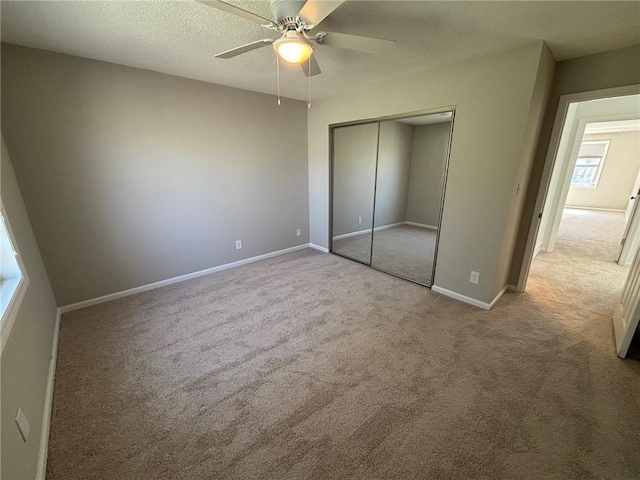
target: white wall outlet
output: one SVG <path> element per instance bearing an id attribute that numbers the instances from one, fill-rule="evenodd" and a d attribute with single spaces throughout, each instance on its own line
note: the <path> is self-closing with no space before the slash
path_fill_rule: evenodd
<path id="1" fill-rule="evenodd" d="M 242 241 L 243 240 L 236 240 L 235 242 L 235 246 L 236 250 L 241 250 L 243 248 Z"/>
<path id="2" fill-rule="evenodd" d="M 362 217 L 358 217 L 358 223 L 361 224 L 362 224 Z"/>
<path id="3" fill-rule="evenodd" d="M 477 285 L 479 282 L 480 277 L 480 273 L 479 272 L 471 271 L 470 276 L 469 282 Z"/>
<path id="4" fill-rule="evenodd" d="M 301 236 L 301 231 L 302 230 L 298 229 L 296 231 L 296 236 L 299 236 L 297 237 Z"/>
<path id="5" fill-rule="evenodd" d="M 21 408 L 18 408 L 15 420 L 16 423 L 21 436 L 22 436 L 24 442 L 28 441 L 30 433 L 30 426 L 27 418 Z"/>

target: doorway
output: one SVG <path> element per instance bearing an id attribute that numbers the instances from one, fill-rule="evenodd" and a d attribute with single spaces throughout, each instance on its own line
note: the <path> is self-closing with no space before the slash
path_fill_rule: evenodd
<path id="1" fill-rule="evenodd" d="M 539 215 L 532 226 L 525 259 L 518 287 L 545 302 L 559 302 L 610 319 L 619 306 L 625 285 L 637 283 L 635 279 L 629 280 L 630 265 L 640 262 L 636 255 L 640 241 L 640 212 L 636 214 L 640 181 L 640 87 L 628 87 L 625 92 L 590 92 L 562 97 L 536 206 Z"/>

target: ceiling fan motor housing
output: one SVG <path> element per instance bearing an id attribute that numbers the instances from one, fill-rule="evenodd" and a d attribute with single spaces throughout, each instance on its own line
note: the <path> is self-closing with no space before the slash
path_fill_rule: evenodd
<path id="1" fill-rule="evenodd" d="M 298 14 L 307 1 L 303 0 L 271 0 L 271 11 L 276 23 L 282 25 L 289 23 L 295 23 L 295 20 Z"/>

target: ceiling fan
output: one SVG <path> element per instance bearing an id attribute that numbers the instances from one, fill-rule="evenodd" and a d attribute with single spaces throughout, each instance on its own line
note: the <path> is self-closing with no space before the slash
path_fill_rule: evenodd
<path id="1" fill-rule="evenodd" d="M 322 73 L 313 53 L 313 43 L 327 46 L 351 49 L 375 53 L 389 50 L 396 45 L 395 41 L 338 33 L 324 32 L 310 33 L 317 26 L 345 1 L 313 0 L 271 0 L 270 5 L 274 20 L 268 19 L 220 0 L 196 0 L 202 3 L 257 23 L 266 28 L 282 34 L 278 39 L 265 38 L 220 53 L 214 56 L 225 60 L 271 44 L 279 56 L 288 63 L 299 64 L 307 77 Z"/>

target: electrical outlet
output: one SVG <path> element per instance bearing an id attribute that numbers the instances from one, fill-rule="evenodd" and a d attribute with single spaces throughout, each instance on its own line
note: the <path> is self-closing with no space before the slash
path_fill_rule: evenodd
<path id="1" fill-rule="evenodd" d="M 479 272 L 471 271 L 470 276 L 469 282 L 477 285 L 479 282 L 480 277 L 480 273 Z"/>
<path id="2" fill-rule="evenodd" d="M 358 217 L 358 224 L 362 224 L 362 217 Z"/>
<path id="3" fill-rule="evenodd" d="M 301 236 L 301 231 L 302 230 L 298 229 L 296 231 L 296 236 L 299 236 L 297 237 Z"/>
<path id="4" fill-rule="evenodd" d="M 30 433 L 30 426 L 27 418 L 21 408 L 18 408 L 15 420 L 20 434 L 22 437 L 24 442 L 28 441 Z"/>
<path id="5" fill-rule="evenodd" d="M 235 243 L 236 250 L 241 250 L 243 248 L 242 241 L 243 240 L 236 240 Z"/>

